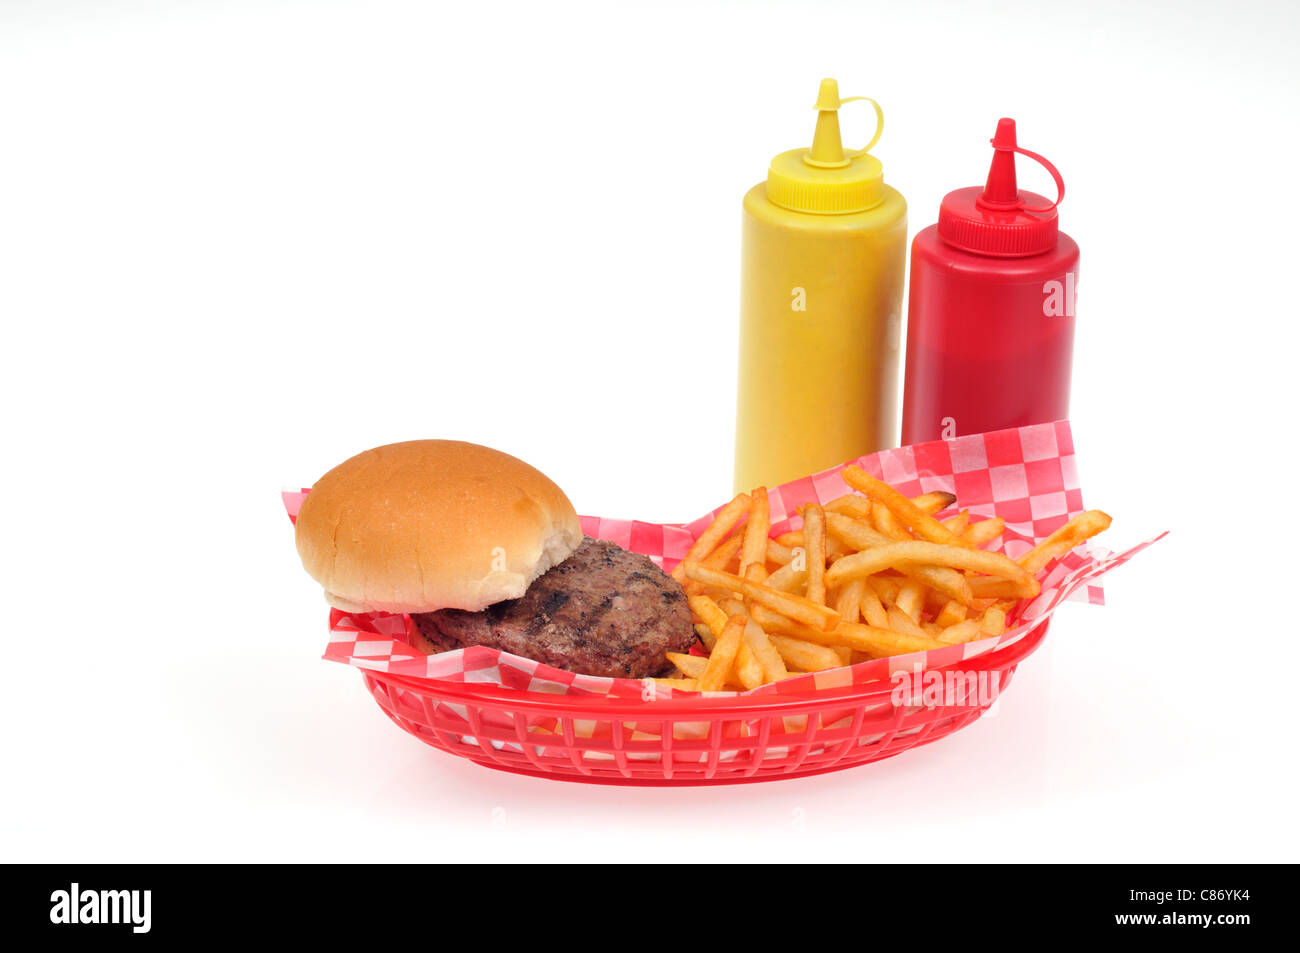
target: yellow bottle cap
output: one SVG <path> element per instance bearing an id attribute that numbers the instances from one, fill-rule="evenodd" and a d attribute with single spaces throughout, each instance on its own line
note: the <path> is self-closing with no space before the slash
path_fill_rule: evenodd
<path id="1" fill-rule="evenodd" d="M 767 176 L 766 195 L 771 202 L 786 209 L 817 214 L 846 214 L 864 211 L 880 203 L 885 197 L 881 162 L 867 153 L 879 140 L 883 127 L 883 113 L 878 103 L 866 97 L 839 98 L 837 80 L 823 79 L 815 107 L 818 113 L 812 148 L 787 151 L 773 158 Z M 867 101 L 874 107 L 877 119 L 876 133 L 866 147 L 855 151 L 844 151 L 842 144 L 838 116 L 839 107 L 851 101 Z"/>

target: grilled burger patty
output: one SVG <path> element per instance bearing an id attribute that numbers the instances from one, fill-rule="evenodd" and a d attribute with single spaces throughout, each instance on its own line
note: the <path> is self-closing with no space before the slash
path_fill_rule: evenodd
<path id="1" fill-rule="evenodd" d="M 535 580 L 521 598 L 497 603 L 478 613 L 452 609 L 411 615 L 420 633 L 440 651 L 481 644 L 570 671 L 599 676 L 639 678 L 669 674 L 674 668 L 665 658 L 665 651 L 688 652 L 695 639 L 687 599 L 681 585 L 644 556 L 629 552 L 612 543 L 587 537 L 571 556 Z"/>

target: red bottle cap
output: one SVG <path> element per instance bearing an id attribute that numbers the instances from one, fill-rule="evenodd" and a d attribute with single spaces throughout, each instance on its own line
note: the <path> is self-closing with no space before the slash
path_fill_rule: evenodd
<path id="1" fill-rule="evenodd" d="M 1057 169 L 1043 157 L 1017 146 L 1014 119 L 1004 118 L 999 120 L 995 136 L 990 141 L 995 151 L 985 186 L 960 189 L 947 194 L 941 203 L 937 234 L 948 244 L 965 251 L 997 257 L 1023 257 L 1049 251 L 1056 245 L 1059 227 L 1056 209 L 1064 195 L 1064 183 Z M 1043 196 L 1016 188 L 1015 152 L 1040 162 L 1051 174 L 1059 191 L 1056 201 L 1051 203 Z"/>

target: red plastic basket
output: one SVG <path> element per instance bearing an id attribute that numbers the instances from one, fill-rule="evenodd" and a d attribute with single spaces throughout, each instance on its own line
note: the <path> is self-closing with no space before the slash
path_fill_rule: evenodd
<path id="1" fill-rule="evenodd" d="M 649 700 L 526 691 L 481 683 L 444 681 L 363 670 L 364 680 L 378 704 L 402 728 L 433 747 L 499 770 L 572 781 L 641 785 L 679 785 L 739 783 L 797 777 L 838 770 L 882 759 L 941 738 L 979 718 L 992 700 L 972 691 L 972 677 L 1004 691 L 1018 663 L 1037 648 L 1048 630 L 1046 618 L 1013 643 L 932 672 L 960 671 L 959 691 L 936 706 L 895 705 L 893 680 L 794 694 L 768 694 L 709 697 L 691 695 Z"/>

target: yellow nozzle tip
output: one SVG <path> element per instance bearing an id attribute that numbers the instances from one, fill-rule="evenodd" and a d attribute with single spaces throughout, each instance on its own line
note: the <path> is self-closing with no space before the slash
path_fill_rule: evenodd
<path id="1" fill-rule="evenodd" d="M 839 109 L 841 104 L 837 81 L 831 78 L 822 79 L 815 109 L 819 111 L 835 111 Z"/>

